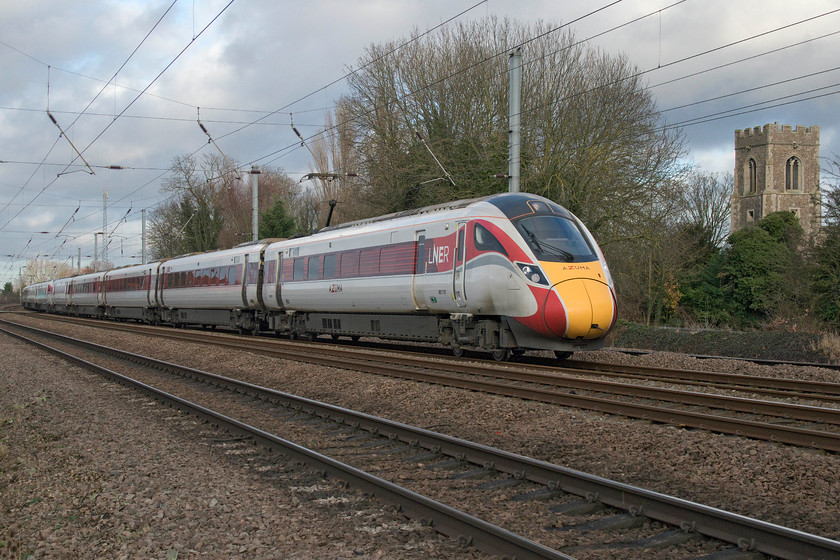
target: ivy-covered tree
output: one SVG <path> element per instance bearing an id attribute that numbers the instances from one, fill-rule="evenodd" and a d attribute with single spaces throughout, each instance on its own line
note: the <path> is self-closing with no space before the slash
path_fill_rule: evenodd
<path id="1" fill-rule="evenodd" d="M 711 258 L 690 282 L 686 282 L 683 303 L 695 318 L 706 323 L 739 327 L 755 326 L 761 321 L 785 316 L 802 294 L 802 286 L 807 284 L 795 275 L 801 268 L 800 246 L 802 230 L 797 217 L 790 212 L 774 212 L 752 226 L 735 232 L 729 236 L 729 246 L 718 256 Z"/>
<path id="2" fill-rule="evenodd" d="M 836 328 L 840 327 L 840 225 L 832 225 L 824 229 L 824 236 L 814 249 L 812 254 L 811 279 L 811 285 L 814 298 L 812 308 L 818 318 Z"/>

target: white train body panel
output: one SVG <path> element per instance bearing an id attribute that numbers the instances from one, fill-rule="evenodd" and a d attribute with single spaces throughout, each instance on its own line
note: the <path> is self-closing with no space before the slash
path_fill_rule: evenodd
<path id="1" fill-rule="evenodd" d="M 266 248 L 265 263 L 280 261 L 281 276 L 280 299 L 276 299 L 277 285 L 268 285 L 262 290 L 268 310 L 374 313 L 409 313 L 438 314 L 467 313 L 490 315 L 531 315 L 537 310 L 537 304 L 525 289 L 526 281 L 513 267 L 509 259 L 494 251 L 471 251 L 468 236 L 474 235 L 476 223 L 497 228 L 509 235 L 515 235 L 515 230 L 499 209 L 490 204 L 479 202 L 465 207 L 368 224 L 352 228 L 327 231 L 304 238 L 275 243 Z"/>
<path id="2" fill-rule="evenodd" d="M 105 277 L 105 286 L 104 305 L 111 307 L 137 308 L 141 309 L 156 306 L 156 286 L 158 263 L 125 267 L 108 271 Z"/>
<path id="3" fill-rule="evenodd" d="M 51 304 L 53 308 L 59 311 L 64 311 L 70 303 L 70 288 L 72 281 L 72 277 L 68 277 L 53 281 L 53 291 L 51 299 Z"/>
<path id="4" fill-rule="evenodd" d="M 68 304 L 75 306 L 98 307 L 104 305 L 103 283 L 106 272 L 98 272 L 73 277 L 68 291 Z"/>
<path id="5" fill-rule="evenodd" d="M 266 250 L 266 261 L 278 261 L 281 270 L 274 288 L 277 298 L 266 307 L 271 311 L 317 314 L 342 313 L 361 315 L 384 314 L 440 317 L 441 332 L 455 329 L 446 325 L 447 321 L 468 321 L 474 334 L 459 336 L 456 344 L 471 337 L 487 348 L 479 322 L 488 319 L 504 329 L 510 326 L 511 334 L 523 347 L 564 349 L 597 347 L 616 320 L 615 292 L 603 256 L 586 228 L 568 211 L 550 201 L 532 195 L 506 194 L 470 201 L 464 201 L 332 228 L 312 236 L 273 244 Z M 307 328 L 319 328 L 307 321 Z"/>
<path id="6" fill-rule="evenodd" d="M 161 262 L 159 276 L 158 302 L 164 307 L 171 309 L 226 309 L 258 307 L 257 295 L 259 272 L 260 252 L 264 244 L 255 245 L 214 252 L 191 255 Z"/>

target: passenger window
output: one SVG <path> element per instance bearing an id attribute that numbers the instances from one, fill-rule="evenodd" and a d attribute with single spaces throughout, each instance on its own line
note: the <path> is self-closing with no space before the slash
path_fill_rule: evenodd
<path id="1" fill-rule="evenodd" d="M 307 279 L 316 279 L 320 277 L 320 257 L 316 256 L 308 257 L 308 268 Z"/>
<path id="2" fill-rule="evenodd" d="M 323 274 L 324 278 L 334 278 L 336 274 L 336 263 L 337 259 L 335 254 L 329 254 L 324 257 L 324 269 Z"/>
<path id="3" fill-rule="evenodd" d="M 294 280 L 300 280 L 304 279 L 304 270 L 305 260 L 302 258 L 298 258 L 294 260 L 294 267 L 293 276 Z"/>
<path id="4" fill-rule="evenodd" d="M 367 276 L 372 275 L 378 275 L 380 271 L 380 249 L 370 249 L 361 251 L 360 260 L 360 274 Z"/>
<path id="5" fill-rule="evenodd" d="M 359 265 L 360 253 L 357 251 L 352 251 L 341 254 L 341 260 L 340 271 L 341 277 L 353 277 L 358 275 L 359 271 Z"/>

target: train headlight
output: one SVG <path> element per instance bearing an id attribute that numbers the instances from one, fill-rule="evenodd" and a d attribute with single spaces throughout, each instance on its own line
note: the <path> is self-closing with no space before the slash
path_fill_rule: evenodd
<path id="1" fill-rule="evenodd" d="M 544 273 L 539 266 L 525 263 L 516 263 L 528 281 L 535 283 L 535 284 L 548 285 L 548 282 Z"/>

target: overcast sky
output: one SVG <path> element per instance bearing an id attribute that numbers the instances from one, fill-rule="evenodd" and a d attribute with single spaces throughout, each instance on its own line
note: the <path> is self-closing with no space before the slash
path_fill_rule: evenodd
<path id="1" fill-rule="evenodd" d="M 557 25 L 575 20 L 600 7 L 604 10 L 570 25 L 577 38 L 585 40 L 648 14 L 655 14 L 592 39 L 592 43 L 612 54 L 622 53 L 641 70 L 668 124 L 683 124 L 689 160 L 709 172 L 734 171 L 733 131 L 775 122 L 820 127 L 822 157 L 840 154 L 840 95 L 840 11 L 836 1 L 738 0 L 635 0 L 591 2 L 555 0 L 440 0 L 302 1 L 273 0 L 179 0 L 134 0 L 0 0 L 0 285 L 17 277 L 21 266 L 35 256 L 70 262 L 81 248 L 83 267 L 94 253 L 94 232 L 102 230 L 103 191 L 108 191 L 109 257 L 116 265 L 140 263 L 141 209 L 151 209 L 166 196 L 159 188 L 174 157 L 192 152 L 217 153 L 196 123 L 197 112 L 223 151 L 237 162 L 282 168 L 295 178 L 312 170 L 307 152 L 295 146 L 289 113 L 304 136 L 314 134 L 324 121 L 324 111 L 347 89 L 342 78 L 370 44 L 408 38 L 414 28 L 423 32 L 456 16 L 456 22 L 496 15 L 530 23 L 540 19 Z M 76 146 L 96 174 L 89 174 L 80 159 L 70 168 Z M 67 135 L 63 138 L 47 113 L 48 109 Z M 278 110 L 259 124 L 241 127 Z"/>

